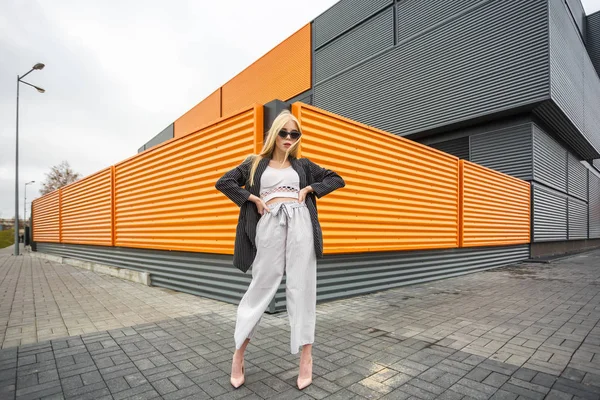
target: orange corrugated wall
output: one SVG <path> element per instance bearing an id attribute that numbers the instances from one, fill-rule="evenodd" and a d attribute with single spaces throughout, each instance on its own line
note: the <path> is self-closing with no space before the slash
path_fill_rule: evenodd
<path id="1" fill-rule="evenodd" d="M 459 195 L 458 182 L 458 159 L 451 155 L 356 122 L 302 103 L 294 103 L 292 112 L 301 122 L 303 130 L 301 153 L 306 157 L 320 165 L 338 172 L 346 180 L 346 187 L 318 200 L 319 213 L 324 235 L 324 252 L 328 254 L 459 247 L 458 229 Z"/>
<path id="2" fill-rule="evenodd" d="M 311 88 L 311 26 L 307 24 L 229 81 L 222 88 L 222 115 L 226 116 L 254 103 L 264 104 L 274 99 L 287 100 Z"/>
<path id="3" fill-rule="evenodd" d="M 112 246 L 112 166 L 101 171 L 62 188 L 61 213 L 61 243 L 83 244 Z"/>
<path id="4" fill-rule="evenodd" d="M 239 208 L 214 188 L 215 182 L 228 170 L 242 162 L 247 155 L 257 152 L 260 142 L 256 134 L 263 131 L 263 107 L 256 105 L 251 108 L 233 116 L 222 120 L 197 132 L 169 142 L 115 165 L 115 245 L 127 247 L 232 254 Z"/>
<path id="5" fill-rule="evenodd" d="M 55 190 L 55 191 L 33 201 L 32 205 L 33 221 L 33 240 L 40 242 L 60 242 L 60 190 Z"/>
<path id="6" fill-rule="evenodd" d="M 174 123 L 174 137 L 177 138 L 199 130 L 220 119 L 221 115 L 221 88 L 219 88 L 179 118 Z"/>
<path id="7" fill-rule="evenodd" d="M 466 247 L 481 246 L 526 244 L 530 242 L 530 183 L 468 161 L 461 160 L 462 178 L 462 205 L 461 216 L 462 246 Z"/>
<path id="8" fill-rule="evenodd" d="M 498 245 L 525 244 L 530 242 L 530 185 L 526 182 L 411 141 L 301 103 L 295 103 L 291 109 L 302 123 L 304 131 L 301 155 L 338 172 L 345 178 L 348 186 L 319 200 L 320 219 L 323 227 L 326 254 Z M 263 107 L 255 106 L 182 138 L 170 140 L 100 172 L 35 200 L 32 205 L 34 241 L 79 243 L 228 254 L 232 253 L 239 209 L 214 188 L 214 183 L 225 172 L 239 163 L 249 154 L 258 152 L 262 145 Z"/>

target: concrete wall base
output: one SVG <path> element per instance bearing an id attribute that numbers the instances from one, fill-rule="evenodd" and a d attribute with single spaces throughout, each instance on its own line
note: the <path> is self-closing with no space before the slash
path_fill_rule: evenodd
<path id="1" fill-rule="evenodd" d="M 36 252 L 30 252 L 29 254 L 33 257 L 73 266 L 94 272 L 108 275 L 134 282 L 143 284 L 147 286 L 151 286 L 150 275 L 148 272 L 130 270 L 123 268 L 115 267 L 87 261 L 44 253 Z"/>
<path id="2" fill-rule="evenodd" d="M 541 242 L 531 243 L 531 259 L 540 259 L 549 258 L 567 255 L 600 248 L 600 238 L 598 239 L 575 240 L 565 241 Z"/>

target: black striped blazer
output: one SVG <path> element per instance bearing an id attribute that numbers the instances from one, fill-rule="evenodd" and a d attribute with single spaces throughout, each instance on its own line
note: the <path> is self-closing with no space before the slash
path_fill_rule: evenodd
<path id="1" fill-rule="evenodd" d="M 233 262 L 234 266 L 244 272 L 248 270 L 252 264 L 256 255 L 256 246 L 255 242 L 256 228 L 260 215 L 255 204 L 248 200 L 251 194 L 260 197 L 260 185 L 261 177 L 268 165 L 270 160 L 266 157 L 260 161 L 256 170 L 253 185 L 249 185 L 249 175 L 253 157 L 248 157 L 242 164 L 224 174 L 216 183 L 215 187 L 240 207 L 240 211 L 236 233 Z M 318 217 L 315 195 L 319 198 L 337 189 L 345 186 L 344 180 L 335 172 L 321 167 L 306 158 L 290 158 L 291 165 L 298 174 L 301 189 L 309 185 L 313 188 L 314 192 L 307 195 L 305 202 L 309 211 L 313 228 L 314 244 L 317 257 L 321 258 L 323 254 L 323 244 L 322 233 Z"/>

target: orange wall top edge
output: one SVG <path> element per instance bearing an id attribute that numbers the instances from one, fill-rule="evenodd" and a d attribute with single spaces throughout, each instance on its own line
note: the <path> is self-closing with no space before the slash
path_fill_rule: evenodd
<path id="1" fill-rule="evenodd" d="M 95 177 L 104 173 L 108 170 L 112 168 L 112 166 L 110 166 L 103 169 L 86 176 L 82 178 L 75 182 L 69 183 L 69 184 L 62 187 L 35 199 L 31 202 L 33 203 L 53 194 L 59 192 L 59 190 L 63 189 L 67 189 L 75 185 L 83 184 L 87 181 L 94 178 Z"/>
<path id="2" fill-rule="evenodd" d="M 44 198 L 58 192 L 61 189 L 69 187 L 69 186 L 78 184 L 99 174 L 101 174 L 112 168 L 120 165 L 147 153 L 156 151 L 160 148 L 181 138 L 179 137 L 170 139 L 142 152 L 136 154 L 101 170 L 93 173 L 79 180 L 47 194 L 34 199 L 33 202 L 39 201 Z M 261 122 L 262 124 L 262 105 L 258 104 L 252 104 L 252 105 L 243 109 L 228 117 L 219 118 L 203 128 L 208 128 L 236 116 L 252 110 L 256 113 L 260 114 Z"/>
<path id="3" fill-rule="evenodd" d="M 180 137 L 194 132 L 199 130 L 222 117 L 221 110 L 221 88 L 219 88 L 212 93 L 199 103 L 179 118 L 174 123 L 174 138 Z"/>
<path id="4" fill-rule="evenodd" d="M 398 135 L 393 134 L 363 123 L 341 116 L 317 107 L 300 102 L 296 102 L 292 104 L 292 113 L 298 118 L 300 118 L 302 113 L 302 108 L 316 112 L 362 128 L 370 130 L 384 136 L 400 140 L 430 151 L 444 157 L 458 161 L 460 159 L 453 155 L 417 142 L 411 140 Z"/>
<path id="5" fill-rule="evenodd" d="M 274 99 L 287 100 L 311 88 L 311 28 L 310 23 L 300 29 L 264 55 L 222 86 L 222 115 L 227 115 L 254 102 L 263 104 Z"/>
<path id="6" fill-rule="evenodd" d="M 175 137 L 150 148 L 140 153 L 136 154 L 121 161 L 113 165 L 116 167 L 133 159 L 147 153 L 155 151 L 159 149 L 185 137 L 196 132 L 191 132 L 183 136 Z M 261 109 L 262 113 L 262 105 L 254 103 L 240 110 L 239 110 L 234 114 L 228 116 L 222 117 L 201 128 L 201 131 L 217 125 L 222 122 L 240 115 L 252 110 L 256 111 L 257 109 Z"/>

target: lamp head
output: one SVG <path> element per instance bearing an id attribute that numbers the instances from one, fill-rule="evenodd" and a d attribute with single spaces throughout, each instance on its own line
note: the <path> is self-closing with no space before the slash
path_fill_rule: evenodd
<path id="1" fill-rule="evenodd" d="M 44 68 L 45 66 L 46 65 L 42 63 L 38 63 L 33 66 L 33 69 L 38 70 L 40 70 Z"/>

